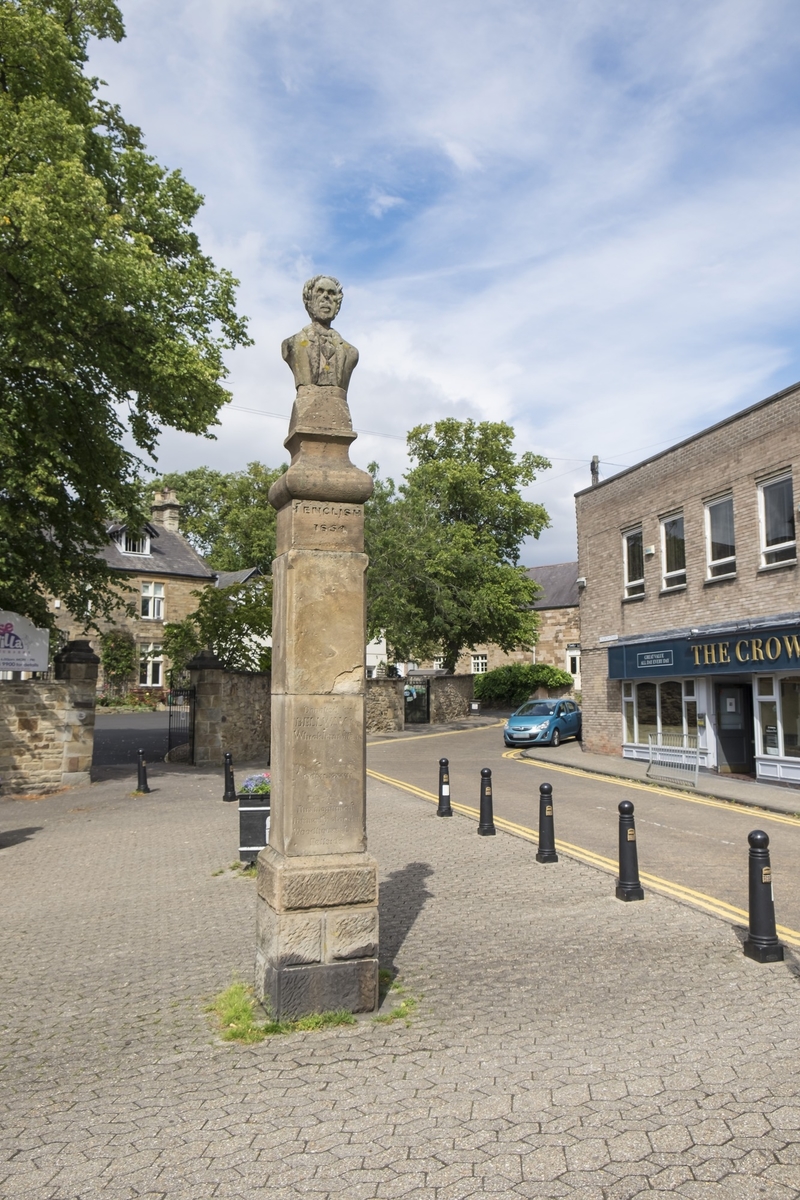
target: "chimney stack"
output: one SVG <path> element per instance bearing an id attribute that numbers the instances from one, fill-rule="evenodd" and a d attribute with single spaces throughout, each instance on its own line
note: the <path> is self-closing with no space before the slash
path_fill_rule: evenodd
<path id="1" fill-rule="evenodd" d="M 160 490 L 156 490 L 151 508 L 151 518 L 154 524 L 159 524 L 169 531 L 179 532 L 180 507 L 176 492 L 168 486 Z"/>
<path id="2" fill-rule="evenodd" d="M 591 486 L 594 487 L 598 485 L 599 481 L 599 458 L 596 454 L 591 461 Z"/>

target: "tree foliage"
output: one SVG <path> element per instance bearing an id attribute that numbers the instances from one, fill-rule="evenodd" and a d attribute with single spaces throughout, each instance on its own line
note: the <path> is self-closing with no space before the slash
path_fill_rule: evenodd
<path id="1" fill-rule="evenodd" d="M 368 627 L 372 637 L 383 631 L 397 659 L 420 659 L 441 653 L 447 670 L 453 671 L 461 650 L 491 641 L 505 650 L 534 644 L 539 620 L 531 607 L 540 589 L 517 563 L 523 538 L 537 536 L 550 522 L 543 506 L 524 500 L 519 490 L 535 480 L 536 471 L 550 466 L 547 460 L 528 451 L 517 457 L 513 449 L 514 430 L 507 423 L 447 420 L 414 428 L 408 435 L 409 452 L 414 464 L 400 487 L 379 478 L 374 463 L 375 493 L 367 507 L 368 597 Z"/>
<path id="2" fill-rule="evenodd" d="M 267 642 L 272 630 L 272 579 L 260 578 L 249 582 L 224 588 L 210 588 L 194 593 L 199 599 L 197 610 L 182 622 L 168 623 L 165 627 L 163 647 L 175 670 L 180 670 L 202 648 L 209 647 L 227 670 L 253 672 L 270 670 L 271 664 L 271 649 Z"/>
<path id="3" fill-rule="evenodd" d="M 572 675 L 565 671 L 547 664 L 509 664 L 475 677 L 474 690 L 476 698 L 490 704 L 515 707 L 524 702 L 538 687 L 544 687 L 548 690 L 572 686 L 574 681 Z"/>
<path id="4" fill-rule="evenodd" d="M 127 429 L 137 449 L 153 455 L 162 425 L 199 434 L 208 431 L 225 399 L 223 350 L 248 342 L 245 323 L 235 312 L 235 280 L 203 254 L 191 224 L 203 200 L 178 171 L 168 172 L 146 153 L 141 133 L 98 95 L 99 82 L 85 74 L 88 38 L 123 38 L 120 10 L 109 0 L 0 0 L 0 464 L 0 604 L 48 624 L 46 593 L 59 595 L 74 615 L 109 615 L 118 597 L 108 568 L 96 553 L 106 540 L 106 523 L 112 514 L 123 515 L 134 525 L 143 519 L 138 482 L 139 458 L 122 444 Z"/>
<path id="5" fill-rule="evenodd" d="M 225 473 L 205 467 L 162 475 L 149 489 L 151 495 L 154 488 L 166 486 L 176 489 L 181 506 L 180 528 L 185 537 L 213 568 L 220 570 L 239 570 L 257 565 L 264 575 L 269 574 L 275 553 L 276 512 L 268 502 L 268 490 L 287 467 L 270 468 L 259 462 L 251 462 L 244 471 Z"/>
<path id="6" fill-rule="evenodd" d="M 102 634 L 100 640 L 100 656 L 105 678 L 112 692 L 120 692 L 129 685 L 137 665 L 137 650 L 135 640 L 131 632 L 125 628 L 117 627 Z"/>

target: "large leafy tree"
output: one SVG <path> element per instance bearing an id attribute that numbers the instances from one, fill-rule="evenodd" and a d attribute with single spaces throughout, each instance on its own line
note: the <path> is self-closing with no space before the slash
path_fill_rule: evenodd
<path id="1" fill-rule="evenodd" d="M 142 519 L 139 457 L 123 445 L 126 429 L 137 449 L 153 455 L 162 425 L 198 434 L 208 431 L 225 399 L 223 350 L 248 342 L 245 323 L 235 312 L 235 280 L 203 254 L 191 224 L 203 200 L 178 172 L 167 172 L 146 153 L 140 132 L 98 96 L 99 82 L 85 73 L 89 37 L 122 39 L 120 10 L 109 0 L 0 0 L 0 604 L 47 623 L 46 594 L 58 594 L 75 615 L 109 615 L 120 596 L 97 551 L 105 542 L 108 516 L 121 514 L 134 523 Z"/>
<path id="2" fill-rule="evenodd" d="M 382 630 L 397 659 L 417 659 L 441 653 L 446 670 L 453 671 L 461 650 L 490 641 L 507 650 L 536 642 L 537 618 L 531 607 L 539 590 L 518 563 L 522 541 L 528 536 L 536 537 L 550 522 L 543 506 L 523 499 L 520 489 L 532 483 L 538 470 L 549 467 L 549 461 L 528 451 L 518 456 L 513 449 L 514 431 L 507 423 L 448 420 L 414 428 L 407 437 L 412 466 L 398 490 L 391 481 L 377 478 L 374 496 L 367 506 L 368 594 L 368 625 L 372 636 Z"/>
<path id="3" fill-rule="evenodd" d="M 272 484 L 286 469 L 285 465 L 275 469 L 258 462 L 251 462 L 244 471 L 223 473 L 204 466 L 180 473 L 166 473 L 152 487 L 170 486 L 176 490 L 181 506 L 180 526 L 183 534 L 212 567 L 221 570 L 235 570 L 257 566 L 265 576 L 269 574 L 275 553 L 276 511 L 269 503 L 268 494 Z"/>
<path id="4" fill-rule="evenodd" d="M 204 647 L 209 647 L 229 671 L 268 671 L 271 665 L 271 648 L 268 643 L 272 630 L 272 580 L 263 577 L 222 589 L 208 588 L 197 594 L 199 602 L 196 611 L 181 622 L 166 624 L 163 645 L 174 670 L 181 671 L 195 654 Z"/>

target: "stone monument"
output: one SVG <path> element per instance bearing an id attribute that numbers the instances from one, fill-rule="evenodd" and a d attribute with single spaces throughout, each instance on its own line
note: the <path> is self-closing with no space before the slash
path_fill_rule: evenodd
<path id="1" fill-rule="evenodd" d="M 365 604 L 364 503 L 373 491 L 372 477 L 349 462 L 349 447 L 354 439 L 346 392 L 359 353 L 330 327 L 342 303 L 342 286 L 332 277 L 318 276 L 305 283 L 302 297 L 312 323 L 283 343 L 282 354 L 293 373 L 297 390 L 286 443 L 292 464 L 270 490 L 270 501 L 277 511 L 277 553 L 274 563 L 272 702 L 272 815 L 268 846 L 258 855 L 256 992 L 276 1019 L 343 1007 L 353 1012 L 374 1010 L 378 996 L 378 910 L 377 863 L 367 854 L 365 807 Z"/>

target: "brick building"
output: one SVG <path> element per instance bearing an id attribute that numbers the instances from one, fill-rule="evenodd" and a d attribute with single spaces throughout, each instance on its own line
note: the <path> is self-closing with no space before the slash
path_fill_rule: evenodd
<path id="1" fill-rule="evenodd" d="M 697 739 L 702 767 L 773 780 L 800 783 L 800 618 L 794 508 L 800 492 L 800 387 L 799 383 L 576 495 L 579 549 L 584 741 L 586 749 L 643 758 L 648 756 L 648 737 Z"/>
<path id="2" fill-rule="evenodd" d="M 581 689 L 581 660 L 578 575 L 578 563 L 574 561 L 531 568 L 526 573 L 539 584 L 542 590 L 534 606 L 539 616 L 539 635 L 535 646 L 530 650 L 516 649 L 508 653 L 493 644 L 479 645 L 461 655 L 456 666 L 456 674 L 479 674 L 513 663 L 544 663 L 569 672 L 574 676 L 574 689 Z M 440 668 L 442 659 L 434 659 L 422 667 Z"/>
<path id="3" fill-rule="evenodd" d="M 109 542 L 101 555 L 133 591 L 124 593 L 124 599 L 136 605 L 136 615 L 129 618 L 121 608 L 112 621 L 103 623 L 103 628 L 128 628 L 133 635 L 138 646 L 139 666 L 136 679 L 131 683 L 146 688 L 164 688 L 169 664 L 162 652 L 164 623 L 181 621 L 197 608 L 198 598 L 195 593 L 205 587 L 237 582 L 239 576 L 248 576 L 250 572 L 219 573 L 213 571 L 193 549 L 179 532 L 180 508 L 176 494 L 171 488 L 155 493 L 150 520 L 142 530 L 131 531 L 119 523 L 109 528 Z M 59 600 L 51 601 L 56 613 L 57 623 L 70 639 L 86 635 L 72 616 L 61 613 Z M 99 638 L 89 635 L 95 651 L 99 654 Z"/>

